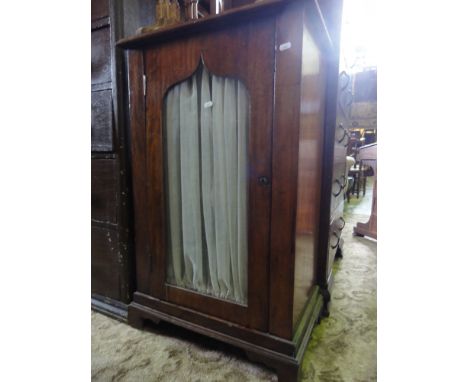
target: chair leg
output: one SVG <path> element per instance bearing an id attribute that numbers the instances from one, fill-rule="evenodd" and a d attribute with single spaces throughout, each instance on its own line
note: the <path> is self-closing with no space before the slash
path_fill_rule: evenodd
<path id="1" fill-rule="evenodd" d="M 351 191 L 351 195 L 355 195 L 357 190 L 358 176 L 356 173 L 353 178 L 354 178 L 353 181 L 352 189 Z"/>
<path id="2" fill-rule="evenodd" d="M 360 174 L 358 174 L 357 177 L 356 187 L 357 189 L 357 198 L 359 199 L 360 190 L 361 178 Z"/>
<path id="3" fill-rule="evenodd" d="M 345 195 L 345 199 L 349 204 L 350 199 L 350 195 L 352 192 L 354 185 L 354 177 L 348 177 L 348 180 Z"/>

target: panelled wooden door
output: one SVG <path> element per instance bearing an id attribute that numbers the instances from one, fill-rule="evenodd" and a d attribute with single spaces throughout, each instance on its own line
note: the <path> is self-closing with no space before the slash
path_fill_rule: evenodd
<path id="1" fill-rule="evenodd" d="M 271 153 L 273 106 L 274 61 L 275 55 L 274 24 L 271 19 L 196 35 L 187 39 L 166 41 L 144 51 L 141 55 L 134 53 L 130 59 L 139 69 L 130 74 L 132 81 L 139 81 L 139 72 L 144 72 L 146 79 L 145 115 L 135 127 L 133 153 L 134 170 L 136 193 L 136 226 L 144 227 L 137 236 L 137 267 L 138 291 L 160 299 L 210 315 L 256 329 L 264 330 L 268 328 L 269 241 L 270 235 L 271 181 Z M 191 77 L 202 64 L 212 75 L 240 80 L 249 94 L 248 148 L 247 217 L 247 267 L 248 271 L 247 306 L 171 285 L 166 282 L 168 238 L 167 194 L 166 196 L 163 116 L 165 95 L 175 85 Z M 145 157 L 140 151 L 144 147 Z"/>

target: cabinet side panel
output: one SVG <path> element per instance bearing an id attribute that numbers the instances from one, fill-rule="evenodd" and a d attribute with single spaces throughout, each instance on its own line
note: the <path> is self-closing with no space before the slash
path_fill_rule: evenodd
<path id="1" fill-rule="evenodd" d="M 273 136 L 271 238 L 270 277 L 270 318 L 269 327 L 272 334 L 288 339 L 292 338 L 292 319 L 294 276 L 294 246 L 296 206 L 296 192 L 299 131 L 301 73 L 302 25 L 298 20 L 302 20 L 302 8 L 300 2 L 290 5 L 277 19 L 276 44 L 275 110 L 275 116 Z"/>
<path id="2" fill-rule="evenodd" d="M 323 44 L 330 46 L 326 53 L 327 65 L 327 74 L 325 124 L 323 143 L 322 161 L 321 204 L 319 244 L 319 256 L 317 266 L 317 281 L 322 288 L 328 288 L 328 278 L 329 260 L 330 242 L 329 238 L 330 232 L 330 222 L 332 215 L 331 206 L 334 210 L 338 201 L 333 200 L 332 193 L 338 193 L 333 187 L 338 185 L 334 178 L 335 162 L 336 120 L 337 106 L 338 75 L 339 71 L 339 56 L 340 42 L 339 38 L 341 23 L 342 0 L 335 0 L 331 2 L 319 1 L 309 5 L 308 10 L 311 16 L 320 11 L 323 17 L 326 28 L 332 39 L 332 44 Z M 309 27 L 313 29 L 312 22 Z M 334 253 L 330 256 L 334 257 Z"/>
<path id="3" fill-rule="evenodd" d="M 302 70 L 302 79 L 300 113 L 300 124 L 298 162 L 296 231 L 295 242 L 295 264 L 294 287 L 293 322 L 294 327 L 298 320 L 313 287 L 316 283 L 316 265 L 318 246 L 318 230 L 320 207 L 320 183 L 321 177 L 324 113 L 325 105 L 326 65 L 315 39 L 308 30 L 304 28 L 303 37 Z"/>
<path id="4" fill-rule="evenodd" d="M 341 20 L 341 15 L 343 3 L 343 0 L 318 0 L 317 2 L 323 17 L 329 34 L 334 46 L 338 49 L 340 44 Z"/>

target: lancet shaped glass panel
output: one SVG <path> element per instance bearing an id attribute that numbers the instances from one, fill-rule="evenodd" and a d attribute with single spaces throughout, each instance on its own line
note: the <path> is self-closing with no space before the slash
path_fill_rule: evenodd
<path id="1" fill-rule="evenodd" d="M 237 79 L 220 77 L 209 73 L 206 67 L 201 63 L 198 69 L 191 77 L 169 89 L 164 100 L 164 154 L 166 197 L 167 231 L 167 283 L 247 306 L 248 217 L 248 154 L 249 96 L 246 87 Z"/>

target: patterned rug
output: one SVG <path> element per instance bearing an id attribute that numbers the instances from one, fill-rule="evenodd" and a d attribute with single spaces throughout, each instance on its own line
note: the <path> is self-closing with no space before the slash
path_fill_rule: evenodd
<path id="1" fill-rule="evenodd" d="M 301 381 L 313 382 L 369 382 L 377 380 L 376 344 L 376 321 L 377 317 L 376 284 L 377 243 L 371 239 L 352 237 L 352 229 L 357 221 L 366 222 L 369 214 L 371 193 L 369 191 L 364 198 L 354 198 L 346 205 L 345 218 L 347 223 L 343 231 L 344 245 L 344 258 L 334 263 L 335 285 L 333 291 L 330 317 L 323 320 L 314 330 L 305 355 L 301 372 Z M 159 382 L 189 381 L 193 382 L 236 381 L 277 381 L 276 375 L 264 367 L 251 363 L 238 351 L 228 346 L 185 331 L 162 325 L 141 331 L 92 311 L 92 381 Z"/>

